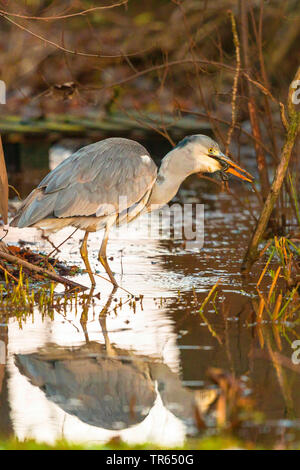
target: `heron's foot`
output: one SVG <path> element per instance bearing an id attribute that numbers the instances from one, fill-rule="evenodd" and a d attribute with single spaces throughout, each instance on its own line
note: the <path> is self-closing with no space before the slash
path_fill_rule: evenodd
<path id="1" fill-rule="evenodd" d="M 88 257 L 87 246 L 87 242 L 88 232 L 86 232 L 82 244 L 80 248 L 80 254 L 84 263 L 86 270 L 87 271 L 91 281 L 92 287 L 93 289 L 96 285 L 96 282 L 90 265 Z"/>
<path id="2" fill-rule="evenodd" d="M 106 256 L 102 256 L 100 253 L 98 259 L 104 268 L 109 277 L 111 282 L 115 288 L 118 288 L 119 286 L 116 280 L 115 279 L 113 274 L 108 264 Z"/>
<path id="3" fill-rule="evenodd" d="M 95 289 L 96 283 L 94 276 L 92 272 L 86 271 L 88 272 L 91 283 L 91 288 L 93 291 L 94 287 Z"/>
<path id="4" fill-rule="evenodd" d="M 86 270 L 85 268 L 84 272 L 88 273 L 91 283 L 91 289 L 94 289 L 96 285 L 96 283 L 95 278 L 91 269 L 88 269 L 86 266 Z"/>

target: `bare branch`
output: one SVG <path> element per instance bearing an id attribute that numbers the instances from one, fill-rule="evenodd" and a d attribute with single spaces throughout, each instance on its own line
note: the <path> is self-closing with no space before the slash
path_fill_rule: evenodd
<path id="1" fill-rule="evenodd" d="M 0 9 L 0 13 L 4 15 L 9 16 L 20 18 L 28 20 L 37 20 L 44 21 L 57 20 L 71 18 L 88 14 L 95 11 L 112 9 L 123 5 L 127 5 L 128 4 L 128 0 L 123 0 L 121 2 L 106 6 L 102 6 L 94 7 L 78 12 L 72 14 L 53 16 L 44 17 L 28 16 L 10 12 L 3 10 Z"/>
<path id="2" fill-rule="evenodd" d="M 226 143 L 226 153 L 228 152 L 231 140 L 232 133 L 234 129 L 236 121 L 236 103 L 238 83 L 240 72 L 241 66 L 240 49 L 240 45 L 237 30 L 235 18 L 231 10 L 229 13 L 231 20 L 233 36 L 234 46 L 235 44 L 236 58 L 236 72 L 234 76 L 234 79 L 232 91 L 232 122 L 228 132 Z"/>
<path id="3" fill-rule="evenodd" d="M 65 48 L 62 46 L 30 30 L 24 26 L 16 22 L 4 14 L 0 12 L 0 16 L 1 16 L 9 22 L 13 24 L 22 30 L 33 36 L 38 39 L 66 53 L 78 56 L 93 58 L 104 58 L 108 59 L 117 58 L 124 58 L 124 53 L 119 54 L 115 55 L 107 55 L 91 53 L 87 53 L 73 50 Z M 127 56 L 133 56 L 140 55 L 145 52 L 149 51 L 149 47 L 147 50 L 142 50 L 132 53 L 126 53 Z"/>
<path id="4" fill-rule="evenodd" d="M 284 144 L 279 165 L 278 165 L 275 176 L 256 228 L 251 239 L 248 249 L 243 262 L 242 269 L 244 272 L 248 273 L 258 256 L 258 245 L 262 238 L 265 231 L 277 199 L 287 171 L 290 159 L 296 138 L 300 130 L 300 112 L 297 112 L 292 102 L 292 96 L 293 90 L 291 84 L 290 86 L 288 99 L 289 121 L 285 144 Z M 294 80 L 300 80 L 300 66 L 296 73 Z"/>

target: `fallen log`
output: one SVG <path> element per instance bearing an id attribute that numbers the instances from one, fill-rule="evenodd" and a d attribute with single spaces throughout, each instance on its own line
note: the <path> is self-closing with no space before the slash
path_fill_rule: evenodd
<path id="1" fill-rule="evenodd" d="M 13 264 L 16 264 L 32 272 L 36 273 L 52 280 L 58 283 L 64 284 L 66 286 L 72 289 L 88 290 L 88 287 L 82 285 L 43 268 L 36 266 L 33 264 L 19 258 L 7 252 L 2 250 L 2 245 L 0 245 L 0 258 L 1 258 Z"/>

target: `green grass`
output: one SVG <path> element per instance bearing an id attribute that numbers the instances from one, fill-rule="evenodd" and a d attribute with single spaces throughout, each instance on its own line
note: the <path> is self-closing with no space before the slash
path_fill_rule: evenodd
<path id="1" fill-rule="evenodd" d="M 105 444 L 101 445 L 94 445 L 76 444 L 62 440 L 57 442 L 53 445 L 49 445 L 45 443 L 40 443 L 33 440 L 18 441 L 17 439 L 6 440 L 0 441 L 0 450 L 160 450 L 165 449 L 153 444 L 148 443 L 131 446 L 118 440 L 112 440 Z M 194 439 L 188 440 L 184 447 L 179 449 L 192 450 L 219 450 L 231 448 L 237 448 L 252 449 L 254 446 L 243 445 L 234 438 L 223 436 L 216 436 L 200 439 Z"/>

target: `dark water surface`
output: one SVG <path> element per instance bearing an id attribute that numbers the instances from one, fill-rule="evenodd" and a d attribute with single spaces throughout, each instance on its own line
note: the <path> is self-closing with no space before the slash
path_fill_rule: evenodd
<path id="1" fill-rule="evenodd" d="M 241 261 L 254 223 L 249 213 L 237 199 L 219 191 L 218 187 L 191 177 L 178 194 L 178 201 L 185 203 L 199 202 L 205 205 L 205 240 L 203 249 L 188 253 L 182 240 L 152 239 L 147 237 L 146 222 L 132 223 L 124 233 L 113 233 L 108 246 L 111 267 L 122 287 L 137 296 L 134 301 L 121 288 L 110 297 L 110 284 L 98 276 L 95 293 L 100 293 L 85 311 L 81 305 L 67 307 L 66 312 L 55 312 L 53 319 L 43 318 L 37 305 L 33 316 L 22 322 L 13 316 L 0 318 L 0 339 L 5 346 L 6 361 L 0 368 L 0 434 L 12 434 L 21 439 L 32 437 L 42 441 L 52 442 L 60 438 L 84 442 L 103 442 L 117 435 L 128 442 L 154 442 L 163 446 L 182 444 L 187 436 L 215 432 L 217 411 L 215 404 L 220 389 L 207 375 L 208 368 L 219 368 L 241 380 L 245 398 L 249 396 L 256 402 L 255 409 L 260 412 L 261 424 L 247 418 L 237 433 L 242 438 L 267 445 L 293 441 L 300 438 L 300 366 L 286 367 L 279 366 L 274 357 L 284 357 L 290 365 L 293 351 L 288 338 L 295 339 L 300 333 L 298 325 L 285 325 L 285 335 L 278 336 L 271 323 L 264 322 L 260 329 L 256 324 L 253 304 L 256 294 L 255 286 L 263 263 L 257 263 L 255 276 L 245 283 L 240 274 Z M 36 229 L 12 229 L 6 239 L 9 244 L 24 240 L 32 248 L 49 253 L 52 249 Z M 77 247 L 83 233 L 77 232 L 63 247 L 58 257 L 69 264 L 83 267 Z M 233 181 L 231 187 L 245 205 L 255 212 L 256 198 L 249 188 Z M 97 255 L 101 242 L 102 233 L 95 233 L 89 241 L 89 253 L 93 268 L 105 276 L 97 263 Z M 199 314 L 200 307 L 209 291 L 219 279 L 216 300 L 207 304 L 204 317 Z M 23 187 L 29 188 L 44 170 L 35 170 L 22 175 Z M 195 406 L 205 414 L 207 429 L 198 431 L 195 416 Z M 50 238 L 57 245 L 73 230 L 66 229 Z M 82 284 L 89 285 L 88 275 L 84 273 L 74 278 Z M 267 276 L 263 288 L 267 288 L 271 280 Z M 55 292 L 62 292 L 63 288 L 57 285 Z"/>

